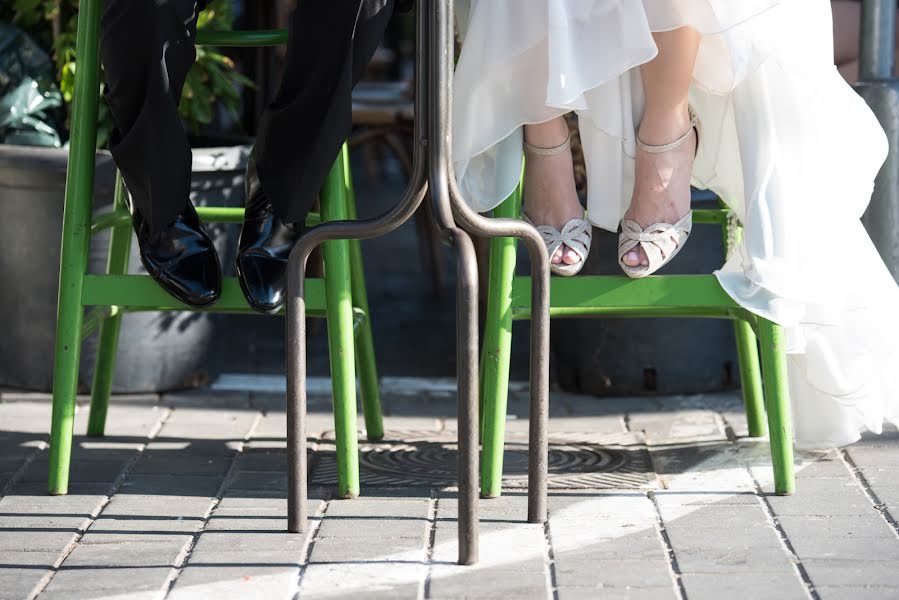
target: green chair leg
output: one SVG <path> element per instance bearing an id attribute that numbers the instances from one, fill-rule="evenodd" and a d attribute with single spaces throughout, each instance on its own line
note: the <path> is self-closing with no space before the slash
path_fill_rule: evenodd
<path id="1" fill-rule="evenodd" d="M 350 275 L 353 305 L 364 313 L 365 318 L 356 331 L 355 338 L 355 352 L 367 439 L 372 442 L 383 439 L 384 434 L 378 375 L 376 363 L 370 312 L 365 281 L 363 257 L 360 240 L 349 240 Z M 346 205 L 348 219 L 355 220 L 357 216 L 355 196 L 352 185 L 352 179 L 348 161 L 348 153 L 343 153 L 344 169 L 347 174 L 348 195 Z"/>
<path id="2" fill-rule="evenodd" d="M 67 173 L 61 249 L 60 274 L 57 321 L 49 461 L 48 490 L 50 494 L 67 494 L 68 487 L 75 403 L 77 389 L 83 307 L 81 301 L 84 277 L 87 267 L 94 174 L 99 81 L 99 33 L 101 0 L 82 0 L 79 11 L 76 48 L 77 56 L 96 57 L 92 60 L 81 61 L 75 75 L 69 167 Z"/>
<path id="3" fill-rule="evenodd" d="M 352 296 L 350 278 L 350 242 L 343 240 L 327 241 L 323 246 L 330 362 L 333 393 L 339 496 L 345 498 L 357 497 L 360 492 L 357 429 L 356 388 Z M 321 201 L 323 221 L 344 220 L 348 218 L 347 209 L 348 184 L 347 151 L 345 145 L 323 186 Z"/>
<path id="4" fill-rule="evenodd" d="M 100 326 L 97 353 L 93 383 L 87 434 L 93 437 L 104 436 L 106 420 L 114 373 L 122 315 L 118 313 L 104 320 Z M 107 270 L 107 274 L 127 274 L 132 234 L 132 227 L 128 224 L 115 227 L 111 230 Z M 126 209 L 126 192 L 120 171 L 116 176 L 115 209 Z"/>
<path id="5" fill-rule="evenodd" d="M 766 433 L 764 399 L 758 349 L 758 342 L 750 324 L 744 320 L 737 320 L 733 323 L 737 349 L 743 398 L 748 427 L 748 433 L 750 437 L 763 437 Z"/>
<path id="6" fill-rule="evenodd" d="M 792 431 L 785 344 L 783 329 L 779 326 L 764 319 L 759 319 L 759 334 L 766 405 L 770 438 L 771 455 L 774 469 L 775 493 L 779 495 L 793 495 L 795 488 Z"/>
<path id="7" fill-rule="evenodd" d="M 764 402 L 757 340 L 750 323 L 744 320 L 734 320 L 734 332 L 737 349 L 744 406 L 748 424 L 748 432 L 750 437 L 763 437 L 766 432 L 764 409 Z M 725 250 L 725 259 L 729 257 L 734 245 L 739 245 L 743 236 L 743 228 L 730 218 L 727 223 L 721 228 Z M 728 209 L 725 203 L 719 199 L 719 206 L 723 209 Z"/>
<path id="8" fill-rule="evenodd" d="M 516 263 L 517 239 L 509 237 L 490 239 L 490 269 L 484 339 L 482 353 L 481 388 L 482 418 L 481 496 L 486 498 L 499 497 L 501 493 L 504 451 L 504 442 L 511 355 L 512 327 L 511 296 Z M 519 215 L 521 203 L 521 186 L 495 210 L 493 215 L 498 218 L 514 218 Z"/>

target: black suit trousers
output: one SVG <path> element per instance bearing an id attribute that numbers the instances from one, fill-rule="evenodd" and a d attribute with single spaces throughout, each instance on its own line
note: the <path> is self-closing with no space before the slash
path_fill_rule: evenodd
<path id="1" fill-rule="evenodd" d="M 255 152 L 260 179 L 280 218 L 288 222 L 303 223 L 331 166 L 351 128 L 351 92 L 378 45 L 394 9 L 394 0 L 299 0 L 291 17 L 285 74 L 275 98 L 263 114 Z M 183 85 L 196 56 L 195 45 L 197 16 L 206 0 L 105 0 L 101 31 L 101 54 L 107 80 L 107 99 L 116 125 L 109 144 L 136 207 L 154 231 L 172 221 L 186 206 L 190 189 L 191 153 L 186 130 L 177 112 Z"/>

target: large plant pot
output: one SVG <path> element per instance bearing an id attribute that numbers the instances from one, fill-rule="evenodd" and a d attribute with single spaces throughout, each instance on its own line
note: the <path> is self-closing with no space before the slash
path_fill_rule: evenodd
<path id="1" fill-rule="evenodd" d="M 17 282 L 12 293 L 0 296 L 0 310 L 11 319 L 0 351 L 0 386 L 46 391 L 52 388 L 52 362 L 46 358 L 53 355 L 59 257 L 59 234 L 61 230 L 67 151 L 0 146 L 0 205 L 11 218 L 0 224 L 0 277 L 5 282 Z M 176 312 L 131 313 L 124 316 L 113 384 L 113 392 L 156 392 L 199 385 L 207 380 L 207 355 L 214 342 L 214 316 L 206 313 Z M 197 205 L 241 206 L 243 202 L 243 177 L 250 146 L 243 145 L 194 148 L 192 198 Z M 96 211 L 108 210 L 112 203 L 115 167 L 108 153 L 99 153 L 94 204 Z M 236 226 L 207 225 L 227 274 L 233 261 L 238 230 Z M 102 273 L 106 265 L 108 236 L 106 232 L 91 241 L 89 272 Z M 90 386 L 96 349 L 96 334 L 83 344 L 80 384 L 83 389 Z M 144 273 L 138 257 L 136 244 L 132 244 L 129 273 Z M 27 257 L 27 264 L 23 265 L 15 256 Z M 6 228 L 18 235 L 7 236 Z"/>
<path id="2" fill-rule="evenodd" d="M 3 319 L 3 329 L 0 341 L 0 386 L 43 391 L 51 390 L 58 288 L 58 277 L 67 157 L 67 150 L 6 145 L 0 145 L 0 210 L 4 216 L 0 223 L 0 283 L 4 290 L 0 295 L 0 313 Z M 96 159 L 95 203 L 108 205 L 112 202 L 115 167 L 110 154 L 98 151 Z"/>

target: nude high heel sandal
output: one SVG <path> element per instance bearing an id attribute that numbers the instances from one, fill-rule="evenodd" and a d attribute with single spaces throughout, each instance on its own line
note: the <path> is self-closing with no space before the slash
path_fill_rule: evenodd
<path id="1" fill-rule="evenodd" d="M 684 246 L 692 230 L 692 210 L 674 224 L 664 223 L 654 223 L 644 229 L 634 220 L 622 219 L 618 251 L 620 265 L 625 274 L 632 278 L 640 278 L 653 274 L 673 259 Z M 657 146 L 648 145 L 637 139 L 637 147 L 647 153 L 657 154 L 671 151 L 680 147 L 689 140 L 695 130 L 697 137 L 696 147 L 698 152 L 700 129 L 701 125 L 691 106 L 689 110 L 691 126 L 683 136 L 668 144 Z M 650 265 L 629 266 L 624 261 L 624 256 L 638 246 L 643 249 Z"/>
<path id="2" fill-rule="evenodd" d="M 522 211 L 521 216 L 523 220 L 535 228 L 541 235 L 546 245 L 550 259 L 563 244 L 577 254 L 581 260 L 574 264 L 550 264 L 551 272 L 561 276 L 573 276 L 580 272 L 588 258 L 592 239 L 592 225 L 584 218 L 571 219 L 562 227 L 561 231 L 549 225 L 537 225 Z M 558 146 L 549 148 L 543 148 L 524 142 L 524 147 L 526 154 L 536 156 L 554 156 L 566 151 L 570 148 L 570 134 L 563 143 Z"/>

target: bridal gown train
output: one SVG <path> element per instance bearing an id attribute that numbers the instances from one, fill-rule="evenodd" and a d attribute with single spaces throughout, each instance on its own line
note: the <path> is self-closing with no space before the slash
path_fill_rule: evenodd
<path id="1" fill-rule="evenodd" d="M 797 446 L 809 448 L 849 444 L 867 430 L 879 433 L 885 421 L 899 423 L 899 389 L 894 380 L 899 368 L 899 290 L 859 221 L 869 201 L 875 176 L 887 153 L 886 136 L 861 98 L 842 80 L 833 65 L 830 1 L 826 0 L 456 0 L 457 19 L 463 43 L 455 77 L 454 167 L 464 196 L 480 212 L 496 207 L 516 187 L 521 169 L 522 124 L 543 122 L 573 110 L 577 113 L 589 180 L 588 219 L 596 226 L 614 232 L 628 206 L 633 185 L 636 132 L 644 97 L 638 67 L 658 53 L 651 34 L 688 25 L 703 34 L 689 98 L 703 125 L 692 184 L 715 191 L 731 207 L 745 227 L 744 242 L 715 274 L 726 291 L 742 306 L 787 328 L 790 386 Z"/>

